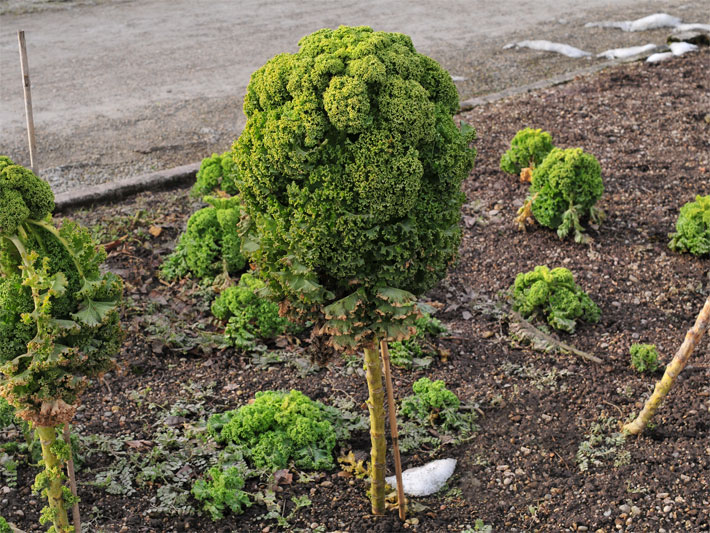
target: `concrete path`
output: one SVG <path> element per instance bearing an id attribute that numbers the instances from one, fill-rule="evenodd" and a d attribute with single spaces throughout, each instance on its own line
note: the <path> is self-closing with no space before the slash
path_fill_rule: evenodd
<path id="1" fill-rule="evenodd" d="M 227 149 L 243 127 L 241 101 L 251 73 L 276 53 L 295 50 L 300 37 L 322 27 L 365 24 L 377 29 L 410 34 L 418 50 L 437 59 L 452 75 L 466 78 L 456 83 L 463 99 L 590 66 L 596 59 L 571 59 L 558 55 L 526 50 L 501 50 L 507 42 L 524 39 L 551 39 L 597 53 L 608 48 L 665 41 L 668 29 L 634 34 L 611 29 L 583 28 L 585 22 L 603 20 L 630 20 L 663 10 L 686 21 L 708 23 L 707 0 L 574 0 L 547 2 L 536 0 L 367 0 L 355 2 L 316 0 L 297 2 L 254 0 L 172 0 L 24 1 L 0 1 L 0 152 L 28 165 L 16 30 L 26 30 L 41 173 L 59 192 L 200 160 L 206 154 Z"/>

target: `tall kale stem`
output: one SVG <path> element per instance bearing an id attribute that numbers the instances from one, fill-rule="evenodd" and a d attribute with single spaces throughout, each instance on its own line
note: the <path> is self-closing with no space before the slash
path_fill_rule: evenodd
<path id="1" fill-rule="evenodd" d="M 382 382 L 382 369 L 378 350 L 376 345 L 364 347 L 366 373 L 369 395 L 367 403 L 370 415 L 371 455 L 371 497 L 372 513 L 376 515 L 385 514 L 385 482 L 386 456 L 384 399 L 384 390 Z"/>
<path id="2" fill-rule="evenodd" d="M 51 449 L 56 439 L 56 429 L 52 426 L 38 426 L 36 429 L 41 445 L 47 480 L 46 492 L 49 506 L 51 511 L 53 524 L 58 533 L 64 533 L 70 531 L 68 516 L 64 503 L 62 477 L 63 466 L 61 461 Z"/>

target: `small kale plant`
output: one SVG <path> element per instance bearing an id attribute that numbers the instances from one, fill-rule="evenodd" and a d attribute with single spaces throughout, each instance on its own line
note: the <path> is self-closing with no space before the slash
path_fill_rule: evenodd
<path id="1" fill-rule="evenodd" d="M 236 182 L 238 178 L 238 170 L 235 164 L 230 150 L 220 155 L 215 153 L 210 157 L 203 159 L 196 175 L 196 182 L 192 188 L 191 193 L 194 197 L 201 198 L 205 196 L 233 196 L 237 194 Z"/>
<path id="2" fill-rule="evenodd" d="M 656 346 L 653 344 L 642 344 L 636 343 L 631 345 L 630 349 L 631 365 L 638 373 L 654 373 L 658 368 L 658 357 L 659 355 Z"/>
<path id="3" fill-rule="evenodd" d="M 553 148 L 538 167 L 533 170 L 529 198 L 519 211 L 518 222 L 523 229 L 532 217 L 541 225 L 555 230 L 561 239 L 573 234 L 575 242 L 582 243 L 587 241 L 582 222 L 588 220 L 597 225 L 604 219 L 604 212 L 594 206 L 604 191 L 600 165 L 593 155 L 585 153 L 581 148 L 567 149 Z"/>
<path id="4" fill-rule="evenodd" d="M 437 350 L 429 344 L 428 339 L 442 334 L 447 331 L 446 327 L 437 319 L 424 312 L 422 316 L 415 321 L 416 332 L 413 336 L 406 340 L 392 342 L 389 346 L 390 357 L 392 365 L 403 368 L 410 369 L 414 367 L 426 368 L 432 363 L 432 357 Z"/>
<path id="5" fill-rule="evenodd" d="M 119 307 L 123 291 L 122 279 L 111 273 L 99 270 L 107 254 L 93 242 L 87 229 L 67 220 L 58 228 L 51 219 L 55 201 L 50 186 L 28 169 L 15 164 L 7 157 L 0 158 L 0 393 L 16 411 L 14 415 L 33 424 L 41 445 L 45 470 L 37 476 L 34 488 L 47 496 L 49 506 L 42 514 L 42 523 L 52 522 L 51 531 L 66 533 L 74 529 L 69 526 L 66 508 L 72 501 L 72 495 L 64 483 L 63 468 L 71 453 L 68 445 L 56 438 L 57 429 L 71 420 L 79 403 L 79 398 L 91 378 L 100 376 L 114 366 L 113 357 L 119 349 L 122 337 L 119 320 Z"/>
<path id="6" fill-rule="evenodd" d="M 522 181 L 530 181 L 531 176 L 530 171 L 540 165 L 545 158 L 554 147 L 551 135 L 541 129 L 526 128 L 516 133 L 511 142 L 511 146 L 501 158 L 500 165 L 500 169 L 509 174 L 520 175 Z"/>
<path id="7" fill-rule="evenodd" d="M 242 350 L 247 350 L 253 348 L 259 339 L 270 339 L 294 329 L 293 325 L 284 317 L 280 316 L 278 304 L 259 295 L 265 288 L 265 283 L 250 273 L 246 273 L 241 276 L 238 284 L 228 287 L 220 293 L 213 303 L 211 308 L 214 316 L 227 322 L 225 330 L 225 340 L 231 345 Z"/>
<path id="8" fill-rule="evenodd" d="M 567 268 L 555 268 L 551 270 L 546 266 L 536 266 L 533 271 L 518 274 L 511 289 L 513 301 L 513 310 L 518 312 L 525 318 L 540 316 L 546 319 L 549 325 L 557 330 L 573 333 L 579 319 L 592 323 L 598 322 L 601 314 L 600 309 L 582 289 L 576 284 L 572 273 Z"/>
<path id="9" fill-rule="evenodd" d="M 161 266 L 161 276 L 168 280 L 174 280 L 192 274 L 197 278 L 212 281 L 221 278 L 223 282 L 243 271 L 246 265 L 246 260 L 240 249 L 241 241 L 236 229 L 240 219 L 241 211 L 238 197 L 224 198 L 205 196 L 204 201 L 211 205 L 197 211 L 189 218 L 185 232 L 181 235 L 174 251 L 166 258 Z"/>
<path id="10" fill-rule="evenodd" d="M 242 514 L 247 507 L 251 506 L 251 501 L 248 494 L 242 490 L 245 484 L 244 470 L 237 466 L 231 466 L 224 468 L 215 465 L 208 472 L 209 479 L 200 479 L 195 482 L 192 489 L 193 496 L 199 501 L 203 503 L 203 510 L 209 514 L 213 521 L 223 519 L 225 510 L 229 510 L 234 514 Z"/>
<path id="11" fill-rule="evenodd" d="M 697 195 L 695 201 L 689 202 L 682 206 L 676 224 L 676 232 L 670 235 L 669 247 L 674 251 L 683 252 L 688 252 L 694 255 L 701 256 L 710 254 L 710 195 L 706 196 Z"/>
<path id="12" fill-rule="evenodd" d="M 471 407 L 462 405 L 459 399 L 453 392 L 446 388 L 445 382 L 441 380 L 432 381 L 425 377 L 416 381 L 412 386 L 414 394 L 403 399 L 401 405 L 400 413 L 404 419 L 402 426 L 400 446 L 403 453 L 417 449 L 422 445 L 429 445 L 436 449 L 444 442 L 459 442 L 471 436 L 478 428 L 475 422 L 476 416 Z M 434 435 L 429 430 L 434 430 Z"/>

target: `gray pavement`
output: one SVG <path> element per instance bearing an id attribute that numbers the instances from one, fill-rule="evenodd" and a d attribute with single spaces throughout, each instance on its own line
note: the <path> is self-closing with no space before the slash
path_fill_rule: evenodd
<path id="1" fill-rule="evenodd" d="M 596 53 L 611 48 L 664 41 L 669 29 L 629 34 L 613 29 L 583 28 L 585 22 L 604 20 L 628 20 L 663 11 L 682 18 L 686 22 L 710 23 L 707 0 L 632 1 L 572 0 L 549 2 L 526 0 L 434 0 L 359 1 L 311 0 L 302 2 L 168 0 L 26 1 L 0 1 L 0 152 L 23 164 L 29 164 L 16 30 L 25 29 L 28 48 L 40 172 L 60 192 L 128 178 L 134 175 L 199 161 L 203 156 L 229 148 L 244 124 L 241 103 L 251 73 L 276 53 L 296 50 L 299 38 L 322 27 L 366 24 L 377 30 L 407 32 L 419 51 L 437 59 L 453 75 L 464 79 L 456 82 L 463 100 L 584 68 L 603 60 L 575 59 L 533 50 L 502 50 L 505 43 L 525 39 L 546 39 L 562 42 Z"/>

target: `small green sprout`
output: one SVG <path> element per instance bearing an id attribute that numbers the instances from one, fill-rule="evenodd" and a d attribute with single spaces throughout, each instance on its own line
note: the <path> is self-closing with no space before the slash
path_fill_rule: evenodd
<path id="1" fill-rule="evenodd" d="M 710 254 L 710 195 L 706 196 L 697 195 L 695 201 L 689 202 L 682 206 L 676 224 L 676 232 L 670 235 L 669 247 L 675 251 L 682 252 L 688 252 L 694 255 L 701 256 Z"/>
<path id="2" fill-rule="evenodd" d="M 505 172 L 511 174 L 520 175 L 524 168 L 528 168 L 532 169 L 540 165 L 545 158 L 554 147 L 551 135 L 541 129 L 526 128 L 516 133 L 511 142 L 511 147 L 502 157 L 500 163 L 500 168 Z"/>
<path id="3" fill-rule="evenodd" d="M 525 318 L 541 314 L 554 329 L 574 333 L 578 318 L 591 323 L 597 323 L 601 314 L 599 308 L 583 290 L 576 284 L 572 273 L 567 268 L 555 268 L 551 270 L 546 266 L 536 266 L 533 271 L 518 274 L 512 287 L 513 309 L 518 312 Z"/>
<path id="4" fill-rule="evenodd" d="M 659 355 L 656 346 L 653 344 L 643 344 L 635 343 L 630 346 L 631 365 L 638 373 L 654 373 L 658 368 L 658 357 Z"/>

